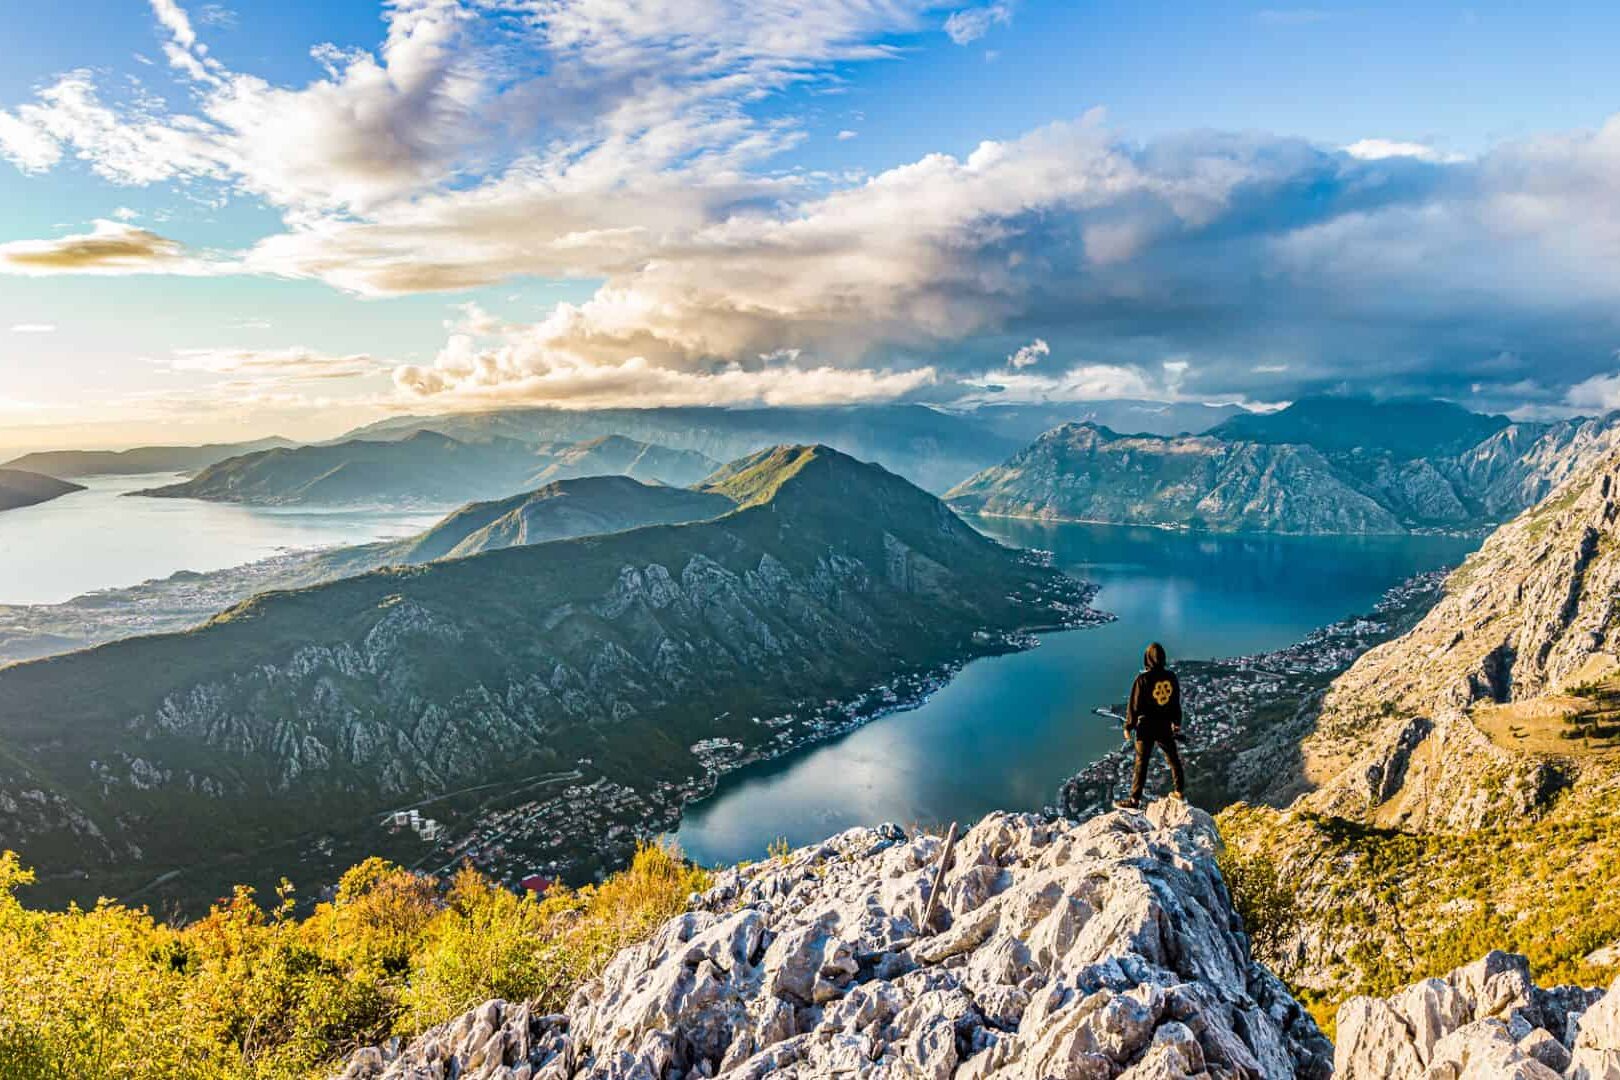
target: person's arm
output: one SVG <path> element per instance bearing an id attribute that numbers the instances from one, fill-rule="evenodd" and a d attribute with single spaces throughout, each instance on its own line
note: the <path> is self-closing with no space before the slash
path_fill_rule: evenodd
<path id="1" fill-rule="evenodd" d="M 1178 737 L 1182 734 L 1183 712 L 1179 678 L 1172 673 L 1171 677 L 1173 685 L 1171 707 L 1172 735 Z"/>
<path id="2" fill-rule="evenodd" d="M 1136 728 L 1141 718 L 1142 706 L 1141 698 L 1144 681 L 1139 675 L 1133 682 L 1127 705 L 1125 724 L 1125 729 L 1128 733 Z"/>

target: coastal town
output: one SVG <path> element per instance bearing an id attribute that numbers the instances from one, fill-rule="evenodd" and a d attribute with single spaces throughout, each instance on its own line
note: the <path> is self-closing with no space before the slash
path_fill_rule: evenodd
<path id="1" fill-rule="evenodd" d="M 808 703 L 775 715 L 749 717 L 757 739 L 708 738 L 688 747 L 696 769 L 686 777 L 631 784 L 608 773 L 587 757 L 566 773 L 534 779 L 462 813 L 446 810 L 413 823 L 409 810 L 393 811 L 381 818 L 381 828 L 431 843 L 413 865 L 419 871 L 442 874 L 468 863 L 515 890 L 560 881 L 575 884 L 588 882 L 627 862 L 638 846 L 677 828 L 684 806 L 713 794 L 722 777 L 742 767 L 837 737 L 881 717 L 921 705 L 952 678 L 968 659 L 1037 647 L 1040 639 L 1033 632 L 978 631 L 973 634 L 971 651 L 962 658 L 924 671 L 907 672 L 846 699 Z M 1088 606 L 1096 589 L 1079 582 L 1061 585 L 1038 601 L 1054 613 L 1054 629 L 1093 625 L 1113 618 Z M 1030 559 L 1051 559 L 1047 553 L 1034 552 Z"/>

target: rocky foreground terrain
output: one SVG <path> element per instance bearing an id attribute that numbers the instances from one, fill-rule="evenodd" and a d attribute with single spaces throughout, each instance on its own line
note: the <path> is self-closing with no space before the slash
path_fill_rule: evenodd
<path id="1" fill-rule="evenodd" d="M 985 818 L 957 842 L 932 923 L 924 923 L 944 840 L 934 835 L 905 836 L 898 828 L 856 829 L 778 859 L 721 873 L 713 888 L 643 944 L 624 951 L 575 996 L 566 1014 L 536 1017 L 525 1005 L 491 1002 L 408 1043 L 365 1049 L 352 1056 L 344 1080 L 387 1078 L 849 1077 L 1327 1077 L 1332 1047 L 1279 981 L 1254 961 L 1214 859 L 1218 836 L 1208 815 L 1165 801 L 1140 814 L 1111 813 L 1082 823 L 1000 814 Z"/>
<path id="2" fill-rule="evenodd" d="M 895 828 L 857 829 L 765 863 L 732 869 L 645 943 L 623 951 L 557 1015 L 538 1015 L 526 1004 L 491 1001 L 413 1040 L 362 1049 L 351 1056 L 340 1080 L 531 1080 L 722 1077 L 1018 1078 L 1308 1078 L 1461 1080 L 1465 1077 L 1600 1078 L 1620 1076 L 1620 990 L 1535 987 L 1523 958 L 1498 953 L 1388 999 L 1355 998 L 1339 1011 L 1337 1052 L 1280 981 L 1255 960 L 1214 858 L 1220 841 L 1211 818 L 1186 804 L 1163 801 L 1138 814 L 1111 813 L 1080 822 L 995 813 L 974 826 L 956 845 L 932 921 L 924 922 L 945 841 Z"/>
<path id="3" fill-rule="evenodd" d="M 1346 1002 L 1337 1015 L 1336 1075 L 1357 1080 L 1504 1078 L 1551 1080 L 1560 1077 L 1595 1080 L 1620 1077 L 1620 978 L 1607 991 L 1567 986 L 1544 989 L 1533 983 L 1524 957 L 1494 952 L 1441 978 L 1428 978 L 1387 999 L 1359 997 Z"/>

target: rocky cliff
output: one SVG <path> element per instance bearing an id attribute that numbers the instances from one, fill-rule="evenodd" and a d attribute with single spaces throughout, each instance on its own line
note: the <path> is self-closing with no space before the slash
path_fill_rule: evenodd
<path id="1" fill-rule="evenodd" d="M 1609 1080 L 1620 1075 L 1620 978 L 1607 991 L 1567 986 L 1544 989 L 1533 983 L 1526 958 L 1494 951 L 1478 961 L 1440 977 L 1423 980 L 1388 998 L 1355 997 L 1338 1009 L 1335 1075 L 1341 1080 L 1455 1080 L 1497 1078 L 1520 1080 Z"/>
<path id="2" fill-rule="evenodd" d="M 1615 639 L 1620 613 L 1620 455 L 1594 461 L 1535 508 L 1500 529 L 1448 579 L 1443 597 L 1410 633 L 1372 650 L 1338 679 L 1328 693 L 1316 731 L 1304 742 L 1307 774 L 1321 787 L 1306 803 L 1314 810 L 1391 825 L 1465 828 L 1534 811 L 1585 766 L 1573 753 L 1525 753 L 1526 748 L 1576 751 L 1580 726 L 1558 722 L 1577 718 L 1616 670 Z"/>
<path id="3" fill-rule="evenodd" d="M 1238 807 L 1222 813 L 1222 828 L 1234 846 L 1263 860 L 1290 890 L 1295 919 L 1271 960 L 1295 983 L 1333 1002 L 1348 992 L 1384 992 L 1415 975 L 1437 974 L 1490 947 L 1527 953 L 1536 970 L 1586 982 L 1613 978 L 1620 938 L 1620 896 L 1594 884 L 1620 875 L 1620 670 L 1614 652 L 1620 614 L 1620 453 L 1610 453 L 1575 473 L 1537 506 L 1501 528 L 1446 581 L 1442 596 L 1410 632 L 1369 651 L 1333 682 L 1299 744 L 1307 791 L 1284 810 Z"/>
<path id="4" fill-rule="evenodd" d="M 520 1003 L 489 1002 L 420 1038 L 355 1053 L 343 1080 L 460 1077 L 508 1080 L 850 1077 L 1027 1080 L 1051 1078 L 1326 1078 L 1332 1047 L 1279 981 L 1255 961 L 1213 857 L 1219 840 L 1209 816 L 1180 804 L 1158 803 L 1143 814 L 1112 813 L 1079 823 L 996 813 L 969 830 L 957 844 L 931 921 L 925 922 L 944 842 L 891 827 L 853 830 L 791 855 L 721 873 L 714 887 L 644 943 L 622 952 L 557 1015 L 539 1016 Z"/>

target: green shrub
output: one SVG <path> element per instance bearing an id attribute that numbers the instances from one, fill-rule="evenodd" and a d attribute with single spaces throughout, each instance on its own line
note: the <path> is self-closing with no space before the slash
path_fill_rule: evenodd
<path id="1" fill-rule="evenodd" d="M 620 948 L 648 935 L 709 881 L 671 849 L 645 845 L 627 870 L 592 888 L 555 890 L 543 900 L 513 894 L 469 868 L 443 883 L 376 858 L 345 873 L 333 898 L 301 920 L 294 916 L 292 887 L 285 883 L 268 910 L 245 887 L 186 927 L 167 927 L 144 910 L 103 900 L 95 908 L 50 912 L 28 910 L 15 893 L 34 878 L 12 852 L 0 853 L 0 1075 L 10 1080 L 112 1077 L 130 1080 L 277 1080 L 322 1075 L 357 1046 L 431 1026 L 491 997 L 534 999 L 554 1011 Z"/>

